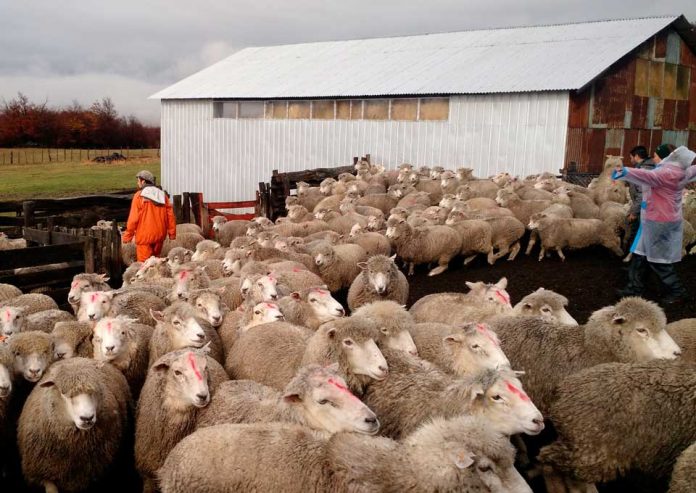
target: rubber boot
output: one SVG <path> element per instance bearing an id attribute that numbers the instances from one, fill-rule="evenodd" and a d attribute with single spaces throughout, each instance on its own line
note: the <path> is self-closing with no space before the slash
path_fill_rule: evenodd
<path id="1" fill-rule="evenodd" d="M 644 279 L 647 271 L 648 263 L 645 257 L 634 253 L 628 267 L 628 283 L 624 288 L 617 291 L 617 294 L 622 297 L 631 296 L 642 296 L 644 289 Z"/>
<path id="2" fill-rule="evenodd" d="M 651 269 L 656 273 L 664 287 L 665 293 L 662 299 L 663 303 L 669 304 L 685 300 L 686 296 L 686 290 L 681 281 L 676 271 L 674 264 L 649 263 Z"/>

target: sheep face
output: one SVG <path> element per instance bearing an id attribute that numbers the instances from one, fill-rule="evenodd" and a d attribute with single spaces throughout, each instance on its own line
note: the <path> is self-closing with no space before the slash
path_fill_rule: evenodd
<path id="1" fill-rule="evenodd" d="M 554 292 L 541 288 L 524 298 L 514 307 L 513 312 L 515 315 L 526 316 L 537 316 L 548 321 L 568 325 L 578 325 L 577 321 L 566 311 L 565 307 L 568 303 L 568 299 Z"/>
<path id="2" fill-rule="evenodd" d="M 227 221 L 226 217 L 222 216 L 217 216 L 213 218 L 212 228 L 215 233 L 219 232 L 223 224 L 227 222 Z"/>
<path id="3" fill-rule="evenodd" d="M 160 267 L 164 264 L 168 262 L 168 258 L 161 258 L 153 256 L 146 260 L 140 267 L 135 274 L 134 279 L 138 281 L 144 281 L 162 277 Z"/>
<path id="4" fill-rule="evenodd" d="M 434 180 L 435 180 L 439 179 L 444 172 L 445 171 L 443 167 L 441 166 L 434 166 L 430 171 L 429 177 Z"/>
<path id="5" fill-rule="evenodd" d="M 349 238 L 353 238 L 362 233 L 362 226 L 358 223 L 357 223 L 352 226 L 349 234 Z"/>
<path id="6" fill-rule="evenodd" d="M 373 412 L 348 389 L 345 381 L 334 371 L 328 371 L 321 369 L 311 375 L 302 391 L 288 389 L 284 396 L 284 401 L 292 405 L 302 406 L 304 410 L 303 414 L 309 422 L 313 428 L 325 430 L 330 433 L 351 432 L 373 435 L 379 430 L 379 422 Z M 332 365 L 333 369 L 338 365 Z"/>
<path id="7" fill-rule="evenodd" d="M 507 284 L 507 278 L 501 278 L 496 284 L 485 284 L 481 282 L 474 283 L 466 282 L 466 284 L 472 292 L 472 296 L 478 298 L 481 302 L 495 306 L 501 313 L 511 309 L 510 296 L 506 290 Z"/>
<path id="8" fill-rule="evenodd" d="M 403 198 L 409 188 L 402 183 L 398 183 L 393 185 L 389 187 L 388 194 L 389 195 L 394 198 L 399 199 Z"/>
<path id="9" fill-rule="evenodd" d="M 252 253 L 251 251 L 244 251 L 240 249 L 232 249 L 227 252 L 223 261 L 223 272 L 228 276 L 234 274 L 239 274 L 241 270 L 243 263 Z"/>
<path id="10" fill-rule="evenodd" d="M 22 375 L 25 380 L 33 383 L 39 381 L 52 361 L 54 352 L 54 344 L 50 335 L 42 332 L 29 331 L 14 335 L 10 340 L 10 349 L 13 353 L 14 357 L 14 371 L 15 375 Z"/>
<path id="11" fill-rule="evenodd" d="M 397 176 L 397 182 L 398 184 L 402 184 L 408 182 L 409 176 L 410 178 L 411 170 L 409 169 L 403 169 L 401 170 L 400 170 Z"/>
<path id="12" fill-rule="evenodd" d="M 297 196 L 301 196 L 305 195 L 310 188 L 310 184 L 309 184 L 305 182 L 297 182 Z"/>
<path id="13" fill-rule="evenodd" d="M 279 235 L 269 232 L 262 232 L 257 235 L 257 243 L 259 247 L 264 248 L 273 248 L 275 239 Z"/>
<path id="14" fill-rule="evenodd" d="M 208 240 L 204 240 L 199 243 L 196 247 L 196 251 L 192 254 L 191 260 L 195 262 L 202 261 L 215 258 L 215 256 L 221 247 L 219 243 Z"/>
<path id="15" fill-rule="evenodd" d="M 284 316 L 280 310 L 279 306 L 274 303 L 263 302 L 255 305 L 252 313 L 250 322 L 245 327 L 247 330 L 252 327 L 263 324 L 281 321 L 285 320 Z"/>
<path id="16" fill-rule="evenodd" d="M 18 307 L 5 307 L 0 314 L 0 326 L 1 330 L 0 333 L 4 336 L 8 337 L 21 331 L 24 326 L 26 317 L 24 308 Z"/>
<path id="17" fill-rule="evenodd" d="M 374 216 L 368 216 L 367 229 L 370 231 L 377 231 L 381 230 L 384 225 L 384 220 L 382 217 Z"/>
<path id="18" fill-rule="evenodd" d="M 97 321 L 106 316 L 110 310 L 112 301 L 114 296 L 113 292 L 98 291 L 96 292 L 86 292 L 82 293 L 80 301 L 80 308 L 78 312 L 78 321 L 93 322 Z"/>
<path id="19" fill-rule="evenodd" d="M 315 288 L 310 290 L 307 296 L 307 301 L 315 317 L 323 323 L 345 315 L 345 311 L 342 305 L 336 300 L 332 296 L 329 290 L 319 288 Z M 298 293 L 293 293 L 293 297 L 301 298 Z"/>
<path id="20" fill-rule="evenodd" d="M 531 493 L 532 491 L 526 481 L 513 465 L 505 464 L 500 464 L 488 457 L 475 455 L 472 459 L 471 467 L 475 467 L 475 473 L 479 478 L 487 487 L 488 491 L 495 492 L 508 492 Z"/>
<path id="21" fill-rule="evenodd" d="M 68 299 L 69 303 L 74 304 L 79 303 L 81 298 L 82 293 L 94 289 L 95 284 L 93 280 L 81 278 L 75 278 L 71 284 L 70 290 L 68 294 Z M 105 275 L 100 275 L 98 278 L 101 283 L 105 283 L 110 279 Z"/>
<path id="22" fill-rule="evenodd" d="M 56 337 L 54 333 L 54 341 L 55 347 L 53 356 L 55 360 L 69 359 L 75 356 L 74 355 L 75 349 L 71 343 L 62 337 L 57 336 Z"/>
<path id="23" fill-rule="evenodd" d="M 368 339 L 361 342 L 357 342 L 350 337 L 346 337 L 341 342 L 342 349 L 346 355 L 350 371 L 354 374 L 367 376 L 376 380 L 382 380 L 388 376 L 388 366 L 386 360 L 373 339 Z"/>
<path id="24" fill-rule="evenodd" d="M 257 277 L 246 277 L 240 286 L 241 295 L 245 299 L 247 299 L 253 291 L 257 293 L 263 301 L 272 301 L 278 299 L 277 286 L 277 279 L 271 275 Z"/>
<path id="25" fill-rule="evenodd" d="M 75 395 L 68 390 L 66 393 L 58 389 L 53 381 L 48 380 L 41 383 L 40 387 L 46 388 L 55 387 L 60 394 L 61 400 L 63 404 L 63 411 L 79 430 L 89 430 L 96 424 L 99 399 L 99 397 L 95 391 L 82 392 Z"/>
<path id="26" fill-rule="evenodd" d="M 393 240 L 396 240 L 405 235 L 405 234 L 410 227 L 404 219 L 394 217 L 390 217 L 387 223 L 387 228 L 385 234 L 385 236 Z"/>
<path id="27" fill-rule="evenodd" d="M 508 207 L 513 200 L 513 198 L 516 194 L 510 190 L 504 189 L 500 189 L 497 193 L 495 200 L 501 207 Z"/>
<path id="28" fill-rule="evenodd" d="M 453 204 L 457 199 L 455 195 L 453 194 L 445 194 L 441 200 L 438 205 L 441 207 L 451 209 L 451 208 Z"/>
<path id="29" fill-rule="evenodd" d="M 413 186 L 417 185 L 420 181 L 420 175 L 417 173 L 413 173 L 413 172 L 408 175 L 408 177 L 407 182 L 412 186 Z"/>
<path id="30" fill-rule="evenodd" d="M 0 363 L 0 399 L 6 399 L 9 397 L 12 390 L 12 381 L 11 368 L 6 367 L 4 364 Z"/>
<path id="31" fill-rule="evenodd" d="M 203 292 L 196 296 L 195 301 L 195 307 L 198 313 L 203 317 L 214 327 L 219 327 L 222 323 L 224 314 L 223 305 L 220 299 L 220 294 L 213 292 Z"/>
<path id="32" fill-rule="evenodd" d="M 165 325 L 170 337 L 173 349 L 179 349 L 189 347 L 200 348 L 206 343 L 206 336 L 204 331 L 192 313 L 185 310 L 176 310 L 166 315 L 162 312 L 157 312 L 151 311 L 151 315 L 157 322 Z"/>
<path id="33" fill-rule="evenodd" d="M 387 347 L 398 351 L 402 351 L 410 354 L 414 356 L 418 356 L 417 348 L 409 331 L 405 329 L 403 330 L 397 330 L 393 328 L 383 326 L 379 328 L 382 338 L 382 342 Z"/>
<path id="34" fill-rule="evenodd" d="M 112 361 L 117 358 L 127 350 L 128 342 L 134 338 L 135 334 L 132 328 L 127 327 L 127 322 L 135 321 L 108 317 L 100 320 L 95 326 L 93 330 L 93 337 L 92 341 L 94 350 L 94 358 L 98 360 Z"/>
<path id="35" fill-rule="evenodd" d="M 183 351 L 172 358 L 164 358 L 152 367 L 154 371 L 167 372 L 166 383 L 167 391 L 166 393 L 171 404 L 181 409 L 185 409 L 191 407 L 202 408 L 208 405 L 210 401 L 210 391 L 208 383 L 207 357 L 199 351 Z"/>
<path id="36" fill-rule="evenodd" d="M 178 271 L 174 277 L 175 282 L 172 288 L 172 298 L 180 300 L 187 300 L 191 291 L 191 287 L 203 273 L 203 269 L 199 267 L 192 269 L 183 269 Z"/>
<path id="37" fill-rule="evenodd" d="M 335 260 L 335 252 L 329 243 L 320 245 L 315 249 L 315 253 L 314 257 L 315 263 L 319 267 L 327 265 L 331 265 Z"/>
<path id="38" fill-rule="evenodd" d="M 501 368 L 510 366 L 509 360 L 501 349 L 497 335 L 485 324 L 478 323 L 466 325 L 461 330 L 447 336 L 443 340 L 446 351 L 450 354 L 455 373 L 462 376 L 474 374 L 487 369 Z"/>
<path id="39" fill-rule="evenodd" d="M 440 184 L 442 189 L 450 189 L 456 185 L 457 181 L 457 176 L 450 172 L 444 172 L 440 178 Z"/>
<path id="40" fill-rule="evenodd" d="M 179 247 L 176 247 L 169 252 L 167 260 L 169 267 L 173 270 L 186 263 L 192 261 L 193 251 Z"/>
<path id="41" fill-rule="evenodd" d="M 542 415 L 524 391 L 521 383 L 514 373 L 508 370 L 500 371 L 488 371 L 489 379 L 486 383 L 477 383 L 472 386 L 472 408 L 474 412 L 484 415 L 498 432 L 508 435 L 523 433 L 530 435 L 538 435 L 544 428 L 544 423 Z"/>

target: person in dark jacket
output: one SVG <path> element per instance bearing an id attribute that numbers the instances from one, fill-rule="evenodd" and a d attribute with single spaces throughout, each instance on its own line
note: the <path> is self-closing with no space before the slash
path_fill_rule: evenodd
<path id="1" fill-rule="evenodd" d="M 628 183 L 631 200 L 631 206 L 627 218 L 628 228 L 627 230 L 626 245 L 632 245 L 634 241 L 640 225 L 640 218 L 641 204 L 643 200 L 642 186 L 634 183 Z M 653 160 L 649 156 L 647 149 L 643 146 L 636 146 L 630 151 L 631 161 L 634 168 L 643 169 L 654 169 L 655 165 Z"/>

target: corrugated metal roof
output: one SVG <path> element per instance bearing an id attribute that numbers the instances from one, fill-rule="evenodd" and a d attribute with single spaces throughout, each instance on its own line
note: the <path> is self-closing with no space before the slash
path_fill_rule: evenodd
<path id="1" fill-rule="evenodd" d="M 582 88 L 623 56 L 658 32 L 683 17 L 672 16 L 545 26 L 483 30 L 398 37 L 246 48 L 219 62 L 153 95 L 153 99 L 245 98 L 253 99 L 379 96 L 388 95 L 469 94 L 566 90 Z"/>

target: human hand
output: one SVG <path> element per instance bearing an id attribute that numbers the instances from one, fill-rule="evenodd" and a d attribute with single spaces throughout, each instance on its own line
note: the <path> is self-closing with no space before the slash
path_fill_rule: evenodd
<path id="1" fill-rule="evenodd" d="M 628 220 L 629 222 L 633 222 L 636 221 L 637 217 L 636 215 L 631 213 L 631 214 L 628 215 Z"/>

